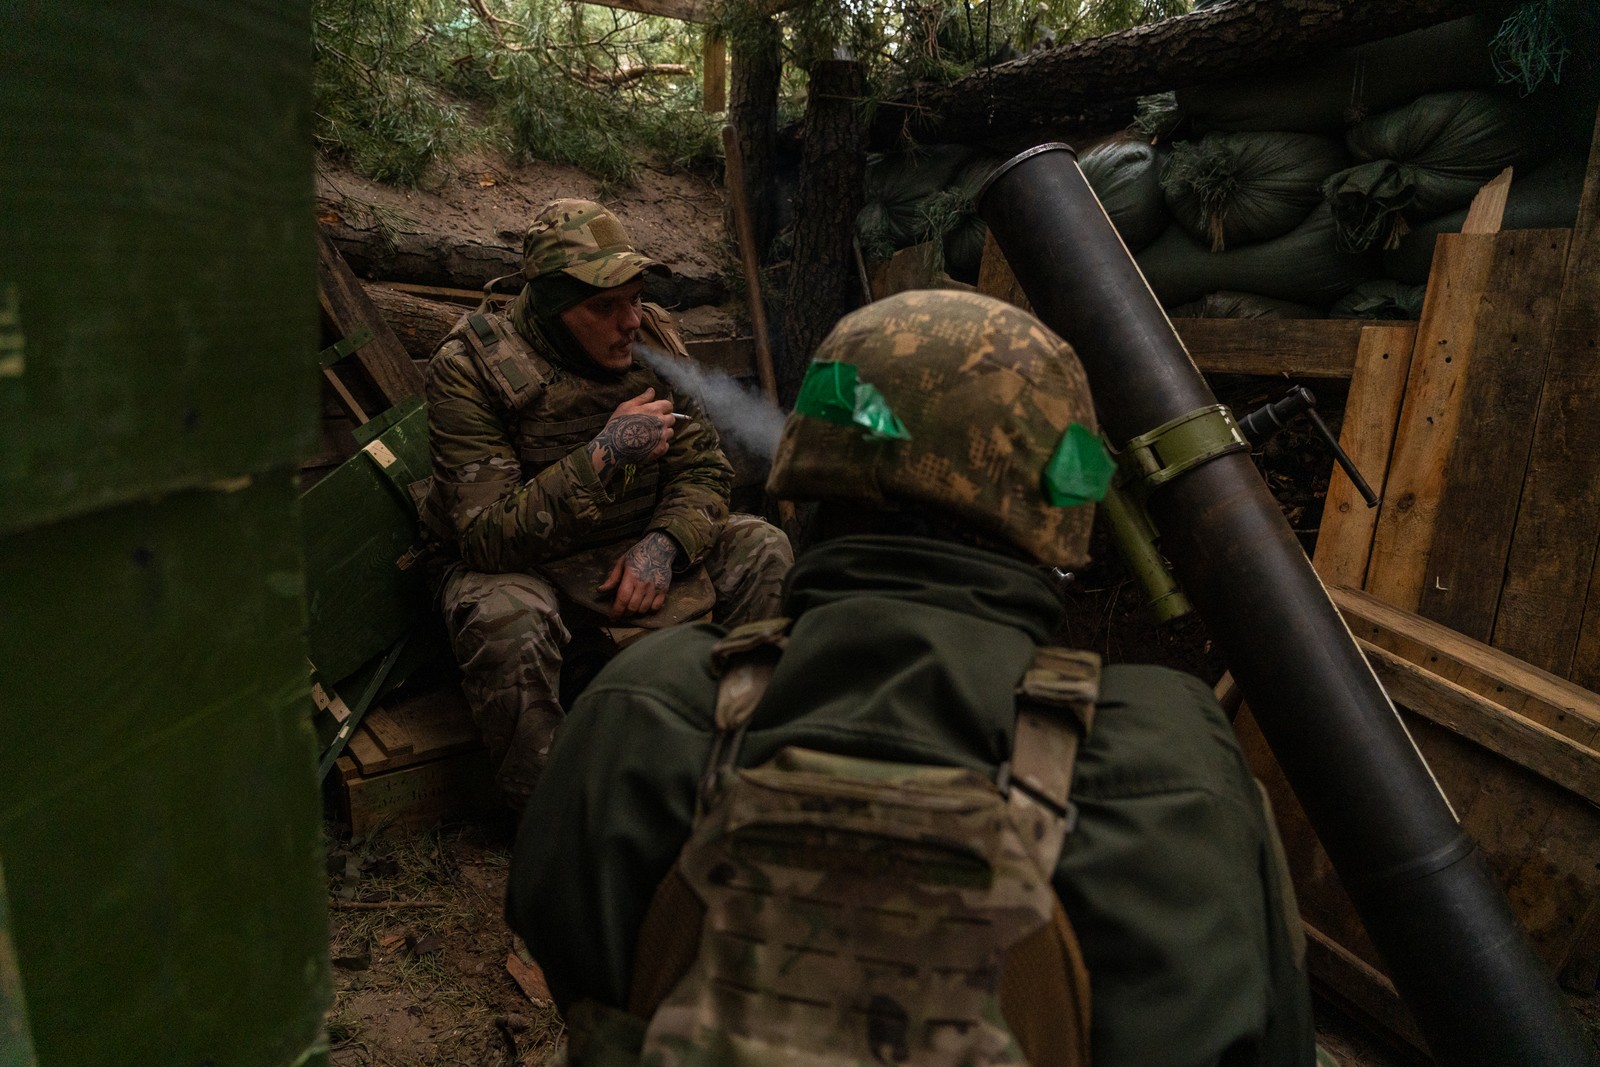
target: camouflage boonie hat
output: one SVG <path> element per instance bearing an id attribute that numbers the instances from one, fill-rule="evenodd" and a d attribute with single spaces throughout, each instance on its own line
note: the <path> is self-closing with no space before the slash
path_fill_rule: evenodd
<path id="1" fill-rule="evenodd" d="M 858 397 L 878 396 L 856 410 L 876 405 L 879 413 L 848 425 L 805 413 L 805 388 L 785 426 L 766 489 L 778 498 L 852 500 L 870 506 L 919 507 L 1018 548 L 1043 564 L 1074 568 L 1087 562 L 1093 505 L 1052 505 L 1045 476 L 1068 440 L 1090 440 L 1096 461 L 1105 462 L 1085 373 L 1070 345 L 1025 311 L 984 295 L 950 290 L 903 292 L 847 315 L 818 347 L 811 370 L 834 363 L 853 365 Z M 884 433 L 863 432 L 869 422 L 891 429 Z"/>
<path id="2" fill-rule="evenodd" d="M 621 222 L 608 210 L 591 200 L 564 199 L 548 203 L 536 217 L 525 237 L 522 274 L 529 281 L 556 271 L 561 271 L 588 284 L 601 288 L 609 288 L 629 282 L 646 269 L 670 274 L 665 266 L 635 250 Z"/>

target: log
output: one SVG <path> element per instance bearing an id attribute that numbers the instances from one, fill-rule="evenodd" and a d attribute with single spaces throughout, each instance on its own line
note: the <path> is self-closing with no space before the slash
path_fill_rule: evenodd
<path id="1" fill-rule="evenodd" d="M 462 237 L 457 233 L 413 230 L 359 228 L 333 212 L 333 221 L 323 220 L 322 229 L 357 275 L 365 279 L 474 290 L 480 290 L 487 280 L 520 271 L 521 249 Z M 708 264 L 667 264 L 674 269 L 670 278 L 652 274 L 646 278 L 646 298 L 670 308 L 726 303 L 730 296 L 725 279 Z M 506 288 L 516 289 L 521 279 L 505 283 Z"/>
<path id="2" fill-rule="evenodd" d="M 923 142 L 970 141 L 1042 127 L 1082 127 L 1095 105 L 1241 73 L 1253 67 L 1291 63 L 1332 49 L 1387 38 L 1491 8 L 1484 0 L 1421 0 L 1406 4 L 1353 4 L 1343 0 L 1234 0 L 1202 11 L 1036 53 L 977 72 L 946 86 L 922 85 L 890 107 L 880 107 L 873 129 L 874 144 L 887 145 L 908 127 Z"/>
<path id="3" fill-rule="evenodd" d="M 438 343 L 468 309 L 458 304 L 426 299 L 382 284 L 368 283 L 365 287 L 368 295 L 413 360 L 427 360 Z"/>

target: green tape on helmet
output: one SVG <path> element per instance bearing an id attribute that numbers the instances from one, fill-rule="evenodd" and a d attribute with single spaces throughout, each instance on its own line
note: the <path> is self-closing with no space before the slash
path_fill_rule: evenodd
<path id="1" fill-rule="evenodd" d="M 1051 505 L 1063 507 L 1099 501 L 1104 497 L 1116 468 L 1115 463 L 1108 454 L 1099 436 L 1080 423 L 1071 423 L 1042 472 L 1045 491 Z"/>
<path id="2" fill-rule="evenodd" d="M 794 407 L 796 413 L 840 425 L 863 427 L 868 438 L 910 440 L 910 435 L 876 387 L 860 380 L 855 365 L 842 362 L 814 362 L 809 367 L 801 385 Z"/>

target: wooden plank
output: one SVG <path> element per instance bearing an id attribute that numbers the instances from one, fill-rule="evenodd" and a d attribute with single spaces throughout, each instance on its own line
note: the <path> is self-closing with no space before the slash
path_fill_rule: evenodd
<path id="1" fill-rule="evenodd" d="M 1418 613 L 1483 642 L 1490 640 L 1532 442 L 1571 232 L 1566 230 L 1521 230 L 1502 233 L 1496 241 L 1486 289 L 1476 309 L 1475 344 L 1461 388 L 1459 425 L 1464 428 L 1452 444 L 1418 603 Z"/>
<path id="2" fill-rule="evenodd" d="M 1374 1021 L 1387 1033 L 1398 1037 L 1425 1054 L 1428 1048 L 1412 1017 L 1387 976 L 1350 951 L 1310 922 L 1304 922 L 1308 967 L 1318 990 L 1338 1003 L 1351 1014 Z"/>
<path id="3" fill-rule="evenodd" d="M 1484 296 L 1499 235 L 1443 234 L 1437 240 L 1424 307 L 1419 326 L 1365 585 L 1367 590 L 1404 610 L 1415 610 L 1420 599 L 1438 508 L 1446 480 L 1446 468 L 1455 440 L 1460 409 L 1461 387 L 1475 344 L 1478 305 Z"/>
<path id="4" fill-rule="evenodd" d="M 1592 682 L 1600 685 L 1600 666 L 1575 658 L 1586 608 L 1584 593 L 1573 588 L 1596 569 L 1596 546 L 1600 539 L 1600 120 L 1597 116 L 1586 178 L 1560 298 L 1551 351 L 1534 430 L 1532 449 L 1516 521 L 1492 643 L 1531 663 L 1566 677 L 1580 671 Z"/>
<path id="5" fill-rule="evenodd" d="M 413 753 L 413 744 L 411 735 L 402 718 L 396 716 L 390 708 L 386 707 L 375 708 L 364 718 L 362 726 L 381 746 L 386 754 L 393 756 L 407 755 Z"/>
<path id="6" fill-rule="evenodd" d="M 704 33 L 702 54 L 703 62 L 702 78 L 703 92 L 703 111 L 710 113 L 725 111 L 727 104 L 727 43 L 721 33 L 708 27 Z"/>
<path id="7" fill-rule="evenodd" d="M 1597 552 L 1591 577 L 1588 586 L 1588 592 L 1571 674 L 1572 681 L 1591 690 L 1600 690 L 1600 552 Z"/>
<path id="8" fill-rule="evenodd" d="M 465 307 L 474 308 L 481 302 L 483 294 L 480 290 L 423 285 L 393 281 L 383 281 L 368 284 L 382 286 L 424 299 L 454 303 Z M 510 303 L 515 297 L 515 293 L 494 293 L 491 298 L 492 304 L 501 305 Z"/>
<path id="9" fill-rule="evenodd" d="M 1199 369 L 1208 374 L 1238 374 L 1284 376 L 1299 378 L 1349 379 L 1354 369 L 1362 330 L 1370 326 L 1393 325 L 1360 320 L 1210 319 L 1179 318 L 1171 321 Z"/>
<path id="10" fill-rule="evenodd" d="M 1416 330 L 1413 324 L 1365 327 L 1360 332 L 1353 372 L 1340 432 L 1340 445 L 1381 498 L 1407 379 Z M 1313 557 L 1314 568 L 1325 583 L 1360 587 L 1364 581 L 1378 515 L 1377 509 L 1370 508 L 1342 469 L 1334 463 Z"/>
<path id="11" fill-rule="evenodd" d="M 1496 233 L 1500 232 L 1508 194 L 1513 175 L 1513 167 L 1506 167 L 1502 172 L 1483 186 L 1472 201 L 1460 232 L 1473 234 Z"/>
<path id="12" fill-rule="evenodd" d="M 1585 798 L 1600 805 L 1600 753 L 1437 675 L 1379 646 L 1362 641 L 1363 650 L 1383 686 L 1395 702 Z"/>
<path id="13" fill-rule="evenodd" d="M 347 755 L 338 762 L 341 813 L 349 822 L 352 835 L 365 836 L 381 825 L 410 830 L 423 830 L 450 820 L 468 818 L 494 809 L 497 803 L 494 793 L 493 776 L 486 751 L 473 750 L 386 773 L 364 777 Z"/>
<path id="14" fill-rule="evenodd" d="M 318 270 L 321 302 L 325 324 L 336 340 L 347 336 L 364 327 L 372 332 L 373 337 L 350 357 L 350 361 L 360 367 L 386 408 L 423 393 L 423 383 L 410 357 L 388 326 L 362 285 L 324 233 L 318 229 Z"/>
<path id="15" fill-rule="evenodd" d="M 1488 645 L 1460 635 L 1439 624 L 1399 610 L 1364 592 L 1334 586 L 1329 593 L 1357 640 L 1386 649 L 1423 666 L 1470 692 L 1476 693 L 1586 747 L 1600 750 L 1600 696 Z"/>

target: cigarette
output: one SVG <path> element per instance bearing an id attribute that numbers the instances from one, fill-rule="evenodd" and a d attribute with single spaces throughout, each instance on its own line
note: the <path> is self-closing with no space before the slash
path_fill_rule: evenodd
<path id="1" fill-rule="evenodd" d="M 671 414 L 674 419 L 678 421 L 690 421 L 693 416 L 684 413 L 672 412 Z"/>

